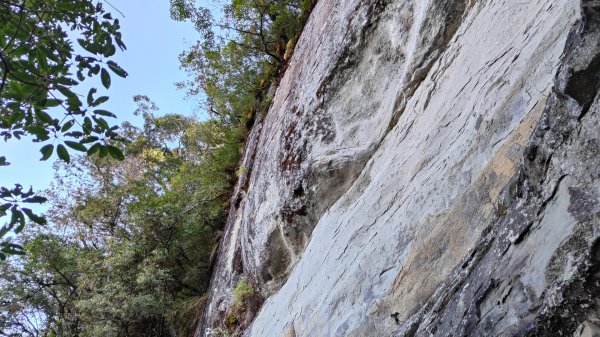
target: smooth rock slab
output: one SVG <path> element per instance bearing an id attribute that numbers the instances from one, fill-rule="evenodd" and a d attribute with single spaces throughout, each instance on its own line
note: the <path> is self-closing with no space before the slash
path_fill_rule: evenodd
<path id="1" fill-rule="evenodd" d="M 563 0 L 553 1 L 322 1 L 318 3 L 300 41 L 268 115 L 253 130 L 243 164 L 249 171 L 241 178 L 213 278 L 205 324 L 198 329 L 218 325 L 231 303 L 231 290 L 242 275 L 248 277 L 267 299 L 245 336 L 463 336 L 564 335 L 595 336 L 598 324 L 596 302 L 600 289 L 597 275 L 600 259 L 599 238 L 600 148 L 599 108 L 596 96 L 600 69 L 600 24 L 595 2 Z"/>

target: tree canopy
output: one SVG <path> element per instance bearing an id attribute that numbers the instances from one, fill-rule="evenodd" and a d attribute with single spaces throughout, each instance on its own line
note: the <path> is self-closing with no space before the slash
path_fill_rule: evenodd
<path id="1" fill-rule="evenodd" d="M 121 34 L 119 20 L 105 9 L 103 2 L 88 0 L 0 0 L 0 109 L 0 136 L 5 142 L 27 138 L 39 143 L 42 161 L 55 155 L 66 163 L 71 160 L 70 150 L 122 159 L 122 152 L 112 143 L 119 139 L 116 127 L 106 120 L 117 116 L 99 107 L 108 100 L 108 96 L 97 96 L 98 89 L 93 88 L 83 95 L 76 90 L 78 84 L 91 77 L 100 76 L 102 85 L 107 89 L 111 86 L 111 73 L 126 78 L 127 72 L 111 59 L 118 49 L 125 49 Z M 4 259 L 7 254 L 22 253 L 22 247 L 4 239 L 10 232 L 18 233 L 22 231 L 27 220 L 40 224 L 47 224 L 44 218 L 25 205 L 45 202 L 45 198 L 24 187 L 27 182 L 11 187 L 0 186 L 0 219 L 8 221 L 0 230 L 0 259 Z M 0 154 L 0 166 L 9 165 L 9 158 Z"/>
<path id="2" fill-rule="evenodd" d="M 251 125 L 256 114 L 265 112 L 270 103 L 269 88 L 276 85 L 311 9 L 317 0 L 237 0 L 227 1 L 219 6 L 220 12 L 205 6 L 198 6 L 195 0 L 171 0 L 171 17 L 176 20 L 190 20 L 200 33 L 200 39 L 187 51 L 181 54 L 180 60 L 183 67 L 190 74 L 191 80 L 178 85 L 188 90 L 189 95 L 205 94 L 205 108 L 211 114 L 230 124 L 240 124 L 247 127 Z"/>
<path id="3" fill-rule="evenodd" d="M 0 308 L 0 318 L 4 317 L 4 327 L 0 322 L 0 331 L 18 331 L 21 336 L 182 336 L 191 334 L 208 285 L 211 260 L 216 242 L 223 227 L 223 215 L 229 199 L 230 181 L 234 179 L 240 142 L 230 138 L 232 134 L 213 121 L 199 122 L 191 118 L 178 115 L 155 116 L 151 111 L 142 108 L 145 122 L 142 129 L 125 124 L 122 130 L 126 157 L 122 162 L 96 157 L 79 157 L 68 164 L 61 165 L 49 194 L 51 209 L 47 217 L 56 227 L 34 231 L 24 246 L 28 254 L 1 265 L 4 269 L 0 273 L 0 296 L 5 302 Z M 23 316 L 31 318 L 33 312 L 45 316 L 44 325 L 24 324 Z M 146 97 L 137 97 L 138 101 L 149 102 Z"/>

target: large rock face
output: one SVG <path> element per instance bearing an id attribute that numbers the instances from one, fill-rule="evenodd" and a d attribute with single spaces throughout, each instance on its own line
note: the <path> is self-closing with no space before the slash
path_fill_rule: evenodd
<path id="1" fill-rule="evenodd" d="M 244 156 L 243 170 L 217 259 L 204 320 L 196 335 L 205 336 L 208 327 L 224 326 L 233 304 L 232 290 L 243 276 L 251 282 L 265 300 L 259 312 L 257 300 L 228 330 L 244 329 L 244 336 L 472 336 L 557 335 L 595 336 L 599 334 L 600 254 L 600 99 L 596 95 L 600 78 L 600 4 L 596 1 L 555 0 L 499 1 L 456 0 L 321 0 L 313 11 L 267 116 L 254 127 Z"/>

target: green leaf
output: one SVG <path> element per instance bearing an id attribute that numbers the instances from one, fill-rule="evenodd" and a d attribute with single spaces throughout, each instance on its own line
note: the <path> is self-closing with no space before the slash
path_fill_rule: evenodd
<path id="1" fill-rule="evenodd" d="M 88 42 L 83 39 L 78 39 L 77 41 L 79 42 L 80 46 L 90 53 L 97 54 L 99 51 L 96 45 L 92 44 Z"/>
<path id="2" fill-rule="evenodd" d="M 75 120 L 70 120 L 63 124 L 63 126 L 61 128 L 61 132 L 65 133 L 66 132 L 70 129 L 71 129 L 74 124 L 75 124 Z"/>
<path id="3" fill-rule="evenodd" d="M 87 154 L 89 156 L 91 156 L 97 152 L 101 148 L 101 144 L 99 143 L 95 143 L 88 149 Z"/>
<path id="4" fill-rule="evenodd" d="M 45 123 L 52 124 L 53 122 L 53 120 L 49 114 L 42 110 L 35 109 L 35 114 L 37 118 L 41 121 Z"/>
<path id="5" fill-rule="evenodd" d="M 4 253 L 9 254 L 14 254 L 23 255 L 25 254 L 24 249 L 21 245 L 16 244 L 8 242 L 2 242 L 1 244 L 0 242 L 0 247 L 2 247 L 1 251 Z"/>
<path id="6" fill-rule="evenodd" d="M 40 150 L 43 156 L 43 157 L 39 160 L 44 161 L 50 158 L 53 152 L 54 148 L 55 147 L 51 144 L 50 144 L 43 146 Z"/>
<path id="7" fill-rule="evenodd" d="M 54 99 L 48 99 L 46 102 L 45 107 L 48 108 L 60 106 L 62 104 L 62 100 Z"/>
<path id="8" fill-rule="evenodd" d="M 109 100 L 109 97 L 107 96 L 102 96 L 98 98 L 90 105 L 93 107 L 97 106 L 104 103 Z"/>
<path id="9" fill-rule="evenodd" d="M 44 45 L 40 45 L 40 50 L 43 52 L 47 59 L 49 59 L 56 62 L 59 62 L 60 60 L 54 53 L 54 52 Z"/>
<path id="10" fill-rule="evenodd" d="M 89 134 L 92 130 L 92 122 L 90 118 L 85 116 L 83 124 L 83 129 L 85 133 Z"/>
<path id="11" fill-rule="evenodd" d="M 24 81 L 29 82 L 38 83 L 38 79 L 36 76 L 32 75 L 29 73 L 20 69 L 11 69 L 11 71 L 9 74 L 9 78 L 11 78 L 21 82 Z"/>
<path id="12" fill-rule="evenodd" d="M 65 145 L 75 150 L 83 152 L 87 152 L 87 148 L 83 145 L 77 142 L 71 141 L 64 141 Z"/>
<path id="13" fill-rule="evenodd" d="M 8 122 L 9 122 L 9 124 L 13 125 L 20 121 L 25 117 L 25 113 L 19 110 L 19 111 L 16 112 L 12 114 L 11 115 Z"/>
<path id="14" fill-rule="evenodd" d="M 59 146 L 58 144 L 57 151 L 58 157 L 62 160 L 68 163 L 70 163 L 70 156 L 67 149 L 63 146 L 65 145 L 60 144 Z"/>
<path id="15" fill-rule="evenodd" d="M 43 203 L 47 202 L 47 198 L 40 196 L 32 196 L 34 197 L 27 198 L 22 200 L 22 202 L 27 203 Z"/>
<path id="16" fill-rule="evenodd" d="M 8 163 L 5 156 L 0 156 L 0 166 L 6 166 L 10 165 L 9 161 Z"/>
<path id="17" fill-rule="evenodd" d="M 19 220 L 20 211 L 18 210 L 16 206 L 13 206 L 11 210 L 11 218 L 9 223 L 8 226 L 9 227 L 12 229 L 13 225 L 16 224 Z"/>
<path id="18" fill-rule="evenodd" d="M 109 89 L 111 84 L 111 80 L 110 75 L 106 69 L 102 67 L 101 72 L 101 81 L 103 85 L 106 89 Z"/>
<path id="19" fill-rule="evenodd" d="M 30 187 L 28 191 L 23 193 L 21 193 L 21 197 L 26 198 L 33 196 L 34 194 L 32 187 Z M 21 186 L 20 188 L 19 186 L 20 190 L 22 190 Z"/>
<path id="20" fill-rule="evenodd" d="M 25 225 L 25 219 L 23 214 L 20 210 L 15 207 L 17 206 L 13 206 L 11 210 L 12 213 L 9 227 L 12 228 L 15 224 L 19 224 L 19 228 Z"/>
<path id="21" fill-rule="evenodd" d="M 121 150 L 118 148 L 114 146 L 110 145 L 106 145 L 106 148 L 109 154 L 115 159 L 121 161 L 125 158 Z"/>
<path id="22" fill-rule="evenodd" d="M 32 210 L 27 208 L 22 208 L 23 211 L 27 216 L 30 220 L 40 225 L 45 225 L 47 224 L 47 220 L 44 217 L 34 214 Z M 15 232 L 17 232 L 18 233 L 16 229 Z"/>
<path id="23" fill-rule="evenodd" d="M 23 250 L 19 250 L 7 245 L 2 248 L 2 253 L 9 255 L 24 255 L 25 253 Z"/>
<path id="24" fill-rule="evenodd" d="M 64 77 L 57 77 L 55 80 L 55 82 L 63 85 L 73 86 L 79 84 L 78 82 L 70 78 Z"/>
<path id="25" fill-rule="evenodd" d="M 98 109 L 96 110 L 94 110 L 93 113 L 99 115 L 115 118 L 116 118 L 116 115 L 106 110 Z"/>
<path id="26" fill-rule="evenodd" d="M 95 88 L 91 88 L 88 93 L 87 98 L 87 102 L 88 106 L 94 106 L 94 100 L 93 96 L 97 91 L 97 89 Z"/>
<path id="27" fill-rule="evenodd" d="M 36 136 L 38 140 L 42 140 L 49 139 L 48 135 L 49 131 L 45 128 L 40 126 L 34 125 L 32 125 L 25 128 L 25 130 L 31 134 Z"/>
<path id="28" fill-rule="evenodd" d="M 123 51 L 127 49 L 125 44 L 123 42 L 121 38 L 117 37 L 115 39 L 117 44 L 122 51 L 123 49 Z"/>
<path id="29" fill-rule="evenodd" d="M 6 211 L 11 207 L 14 205 L 11 203 L 5 203 L 1 205 L 0 206 L 0 215 L 6 215 Z M 2 235 L 0 232 L 0 237 L 2 237 Z"/>
<path id="30" fill-rule="evenodd" d="M 105 47 L 103 52 L 105 57 L 109 57 L 113 56 L 116 52 L 116 48 L 115 47 L 112 43 L 108 43 Z"/>
<path id="31" fill-rule="evenodd" d="M 70 12 L 76 10 L 76 8 L 74 4 L 69 2 L 57 2 L 55 6 L 59 9 Z"/>
<path id="32" fill-rule="evenodd" d="M 99 157 L 102 158 L 106 157 L 109 153 L 107 147 L 105 145 L 101 145 L 99 149 Z"/>
<path id="33" fill-rule="evenodd" d="M 78 131 L 71 131 L 73 132 L 68 132 L 63 135 L 70 137 L 79 138 L 85 135 L 83 134 L 85 133 Z"/>
<path id="34" fill-rule="evenodd" d="M 98 137 L 94 136 L 88 136 L 86 137 L 79 142 L 82 144 L 86 144 L 98 141 Z"/>
<path id="35" fill-rule="evenodd" d="M 57 89 L 65 96 L 70 99 L 74 98 L 78 98 L 76 94 L 72 92 L 69 88 L 60 86 Z"/>
<path id="36" fill-rule="evenodd" d="M 44 73 L 47 73 L 49 68 L 48 62 L 47 61 L 47 57 L 41 49 L 36 49 L 36 58 L 38 62 L 39 66 Z"/>
<path id="37" fill-rule="evenodd" d="M 108 61 L 107 64 L 110 69 L 117 75 L 123 78 L 127 77 L 128 75 L 128 73 L 116 63 L 112 61 Z"/>
<path id="38" fill-rule="evenodd" d="M 15 227 L 15 233 L 19 234 L 20 233 L 24 230 L 22 229 L 25 228 L 25 223 L 21 223 L 23 224 L 19 224 L 19 227 L 18 225 L 16 229 Z"/>
<path id="39" fill-rule="evenodd" d="M 98 118 L 94 117 L 94 119 L 98 125 L 104 129 L 104 130 L 108 130 L 110 127 L 106 121 L 102 118 Z"/>

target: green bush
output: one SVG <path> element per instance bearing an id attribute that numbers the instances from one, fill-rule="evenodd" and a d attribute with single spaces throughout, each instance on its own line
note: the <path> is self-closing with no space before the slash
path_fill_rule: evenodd
<path id="1" fill-rule="evenodd" d="M 238 282 L 236 286 L 233 291 L 233 296 L 235 301 L 240 302 L 241 302 L 248 298 L 252 297 L 255 293 L 255 291 L 253 287 L 249 284 L 245 278 L 241 278 Z"/>

